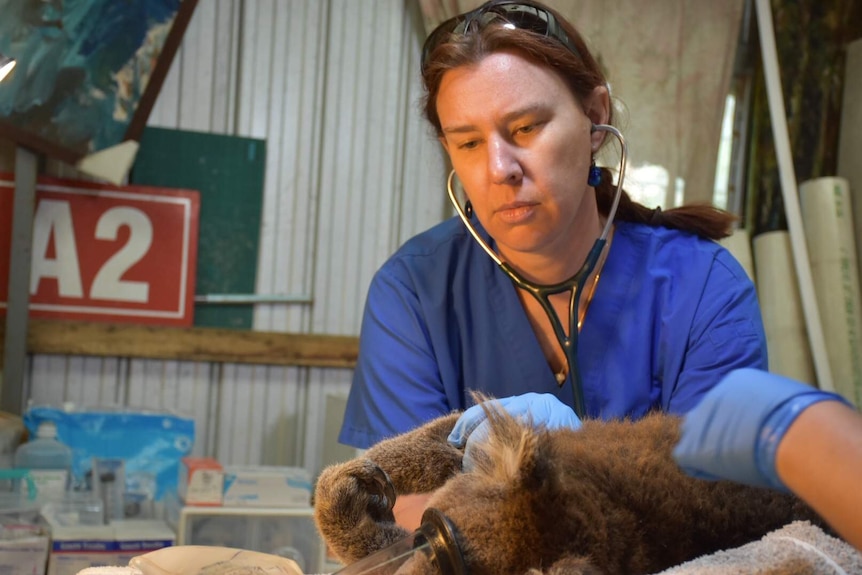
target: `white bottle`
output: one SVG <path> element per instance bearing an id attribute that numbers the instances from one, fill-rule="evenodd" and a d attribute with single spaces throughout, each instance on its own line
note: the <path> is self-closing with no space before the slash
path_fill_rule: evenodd
<path id="1" fill-rule="evenodd" d="M 55 499 L 63 496 L 67 488 L 72 461 L 72 453 L 70 448 L 56 439 L 57 433 L 56 424 L 52 421 L 42 421 L 37 428 L 36 437 L 18 447 L 15 452 L 15 467 L 28 469 L 37 489 L 37 497 L 42 498 L 50 498 Z"/>

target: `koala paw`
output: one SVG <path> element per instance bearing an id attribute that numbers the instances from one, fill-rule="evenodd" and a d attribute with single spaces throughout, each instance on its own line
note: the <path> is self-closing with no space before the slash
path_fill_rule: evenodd
<path id="1" fill-rule="evenodd" d="M 340 514 L 358 519 L 367 515 L 376 521 L 393 519 L 392 512 L 396 497 L 395 489 L 387 473 L 373 462 L 367 459 L 359 459 L 325 469 L 318 480 L 315 497 L 315 504 L 332 508 Z"/>
<path id="2" fill-rule="evenodd" d="M 326 468 L 319 477 L 315 491 L 315 520 L 322 536 L 340 558 L 352 561 L 364 556 L 388 543 L 406 535 L 406 531 L 396 525 L 392 511 L 396 497 L 395 489 L 386 472 L 369 459 L 357 459 Z"/>

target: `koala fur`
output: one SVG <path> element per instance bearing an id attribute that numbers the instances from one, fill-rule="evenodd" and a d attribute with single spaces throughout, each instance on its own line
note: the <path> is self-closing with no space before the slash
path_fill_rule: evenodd
<path id="1" fill-rule="evenodd" d="M 579 430 L 535 428 L 492 406 L 486 409 L 491 425 L 489 440 L 473 452 L 475 467 L 468 472 L 461 471 L 462 452 L 446 442 L 459 414 L 440 417 L 408 433 L 381 442 L 356 459 L 328 467 L 320 475 L 315 490 L 315 519 L 322 537 L 341 560 L 348 565 L 411 534 L 394 523 L 392 507 L 398 494 L 436 492 L 428 503 L 450 519 L 470 575 L 527 574 L 652 574 L 702 555 L 748 543 L 792 521 L 805 519 L 823 527 L 823 521 L 809 508 L 790 494 L 723 481 L 717 482 L 694 479 L 681 472 L 671 455 L 678 438 L 680 418 L 656 413 L 636 422 L 587 420 Z"/>

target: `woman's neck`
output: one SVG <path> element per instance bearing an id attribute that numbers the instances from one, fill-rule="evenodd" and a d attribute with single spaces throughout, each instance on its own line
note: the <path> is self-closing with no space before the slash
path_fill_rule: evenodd
<path id="1" fill-rule="evenodd" d="M 567 232 L 563 234 L 545 250 L 533 252 L 512 252 L 500 250 L 500 257 L 529 281 L 547 285 L 567 280 L 579 271 L 603 230 L 606 219 L 593 210 L 589 217 L 576 219 Z"/>

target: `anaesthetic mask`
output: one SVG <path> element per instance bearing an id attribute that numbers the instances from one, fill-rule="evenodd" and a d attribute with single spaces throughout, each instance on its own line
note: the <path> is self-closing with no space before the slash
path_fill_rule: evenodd
<path id="1" fill-rule="evenodd" d="M 467 569 L 458 543 L 455 536 L 455 528 L 447 517 L 436 508 L 427 508 L 423 514 L 421 525 L 416 531 L 407 537 L 360 560 L 338 571 L 332 575 L 467 575 Z"/>

